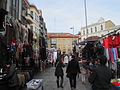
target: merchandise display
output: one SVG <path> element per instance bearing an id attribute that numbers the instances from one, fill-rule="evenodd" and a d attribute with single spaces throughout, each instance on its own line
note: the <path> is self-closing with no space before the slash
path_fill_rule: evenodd
<path id="1" fill-rule="evenodd" d="M 43 79 L 32 79 L 32 80 L 27 83 L 26 82 L 27 88 L 28 89 L 35 89 L 42 88 L 39 90 L 43 90 Z"/>

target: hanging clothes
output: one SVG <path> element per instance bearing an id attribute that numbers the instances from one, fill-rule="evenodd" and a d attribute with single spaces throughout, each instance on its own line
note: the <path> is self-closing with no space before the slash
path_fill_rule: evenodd
<path id="1" fill-rule="evenodd" d="M 110 60 L 108 48 L 106 48 L 105 51 L 106 55 L 105 55 L 107 58 L 107 60 Z"/>
<path id="2" fill-rule="evenodd" d="M 116 48 L 112 48 L 113 51 L 114 61 L 116 61 L 118 57 L 116 52 Z"/>
<path id="3" fill-rule="evenodd" d="M 120 58 L 120 48 L 117 49 L 118 53 L 118 58 Z"/>
<path id="4" fill-rule="evenodd" d="M 114 55 L 112 49 L 113 48 L 109 48 L 108 50 L 110 59 L 113 63 L 114 61 Z"/>
<path id="5" fill-rule="evenodd" d="M 106 48 L 115 48 L 119 47 L 120 43 L 120 35 L 118 34 L 116 35 L 112 35 L 107 37 L 103 39 L 103 46 Z"/>

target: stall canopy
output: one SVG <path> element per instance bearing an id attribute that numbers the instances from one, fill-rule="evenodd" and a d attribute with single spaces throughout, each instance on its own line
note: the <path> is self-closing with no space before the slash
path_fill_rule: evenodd
<path id="1" fill-rule="evenodd" d="M 96 41 L 82 41 L 78 44 L 81 45 L 85 45 L 89 43 L 90 44 L 94 43 Z"/>
<path id="2" fill-rule="evenodd" d="M 100 39 L 100 37 L 96 36 L 92 36 L 87 38 L 83 41 L 96 41 Z"/>
<path id="3" fill-rule="evenodd" d="M 83 41 L 78 44 L 80 45 L 84 45 L 88 42 Z"/>

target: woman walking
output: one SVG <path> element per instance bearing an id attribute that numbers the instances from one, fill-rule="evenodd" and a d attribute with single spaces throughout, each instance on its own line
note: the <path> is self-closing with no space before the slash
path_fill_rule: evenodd
<path id="1" fill-rule="evenodd" d="M 56 82 L 57 84 L 57 88 L 61 87 L 62 89 L 63 87 L 63 75 L 64 77 L 63 67 L 65 67 L 65 66 L 61 60 L 60 56 L 59 58 L 58 56 L 59 60 L 56 61 L 56 66 L 55 64 L 56 68 L 55 71 L 55 75 L 57 78 Z M 61 81 L 60 79 L 61 77 Z"/>

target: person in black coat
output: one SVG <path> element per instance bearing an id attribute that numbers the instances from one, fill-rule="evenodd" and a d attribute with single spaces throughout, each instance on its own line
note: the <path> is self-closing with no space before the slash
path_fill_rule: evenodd
<path id="1" fill-rule="evenodd" d="M 76 77 L 79 72 L 80 74 L 80 69 L 78 61 L 75 60 L 75 56 L 73 54 L 72 58 L 73 59 L 69 62 L 66 70 L 67 76 L 69 78 L 70 84 L 72 90 L 75 88 L 76 88 Z"/>
<path id="2" fill-rule="evenodd" d="M 65 66 L 61 60 L 61 57 L 58 57 L 58 58 L 55 65 L 56 69 L 55 70 L 55 75 L 57 78 L 57 82 L 56 80 L 57 84 L 58 89 L 59 87 L 63 88 L 63 75 L 64 77 L 63 67 L 65 67 Z M 59 86 L 59 82 L 60 80 L 60 84 Z M 61 82 L 60 79 L 59 78 L 61 78 Z"/>
<path id="3" fill-rule="evenodd" d="M 7 74 L 3 79 L 8 81 L 8 84 L 9 90 L 17 90 L 18 89 L 19 81 L 18 77 L 17 76 L 17 72 L 15 67 L 17 67 L 15 65 L 9 62 L 6 64 L 6 69 L 7 73 L 5 74 Z"/>
<path id="4" fill-rule="evenodd" d="M 97 65 L 99 66 L 95 68 L 89 77 L 88 80 L 92 85 L 92 90 L 110 90 L 110 82 L 112 78 L 112 71 L 106 66 L 105 65 L 107 61 L 107 60 L 106 56 L 105 56 L 101 55 L 103 56 L 98 57 L 99 62 L 100 60 L 100 65 Z"/>

